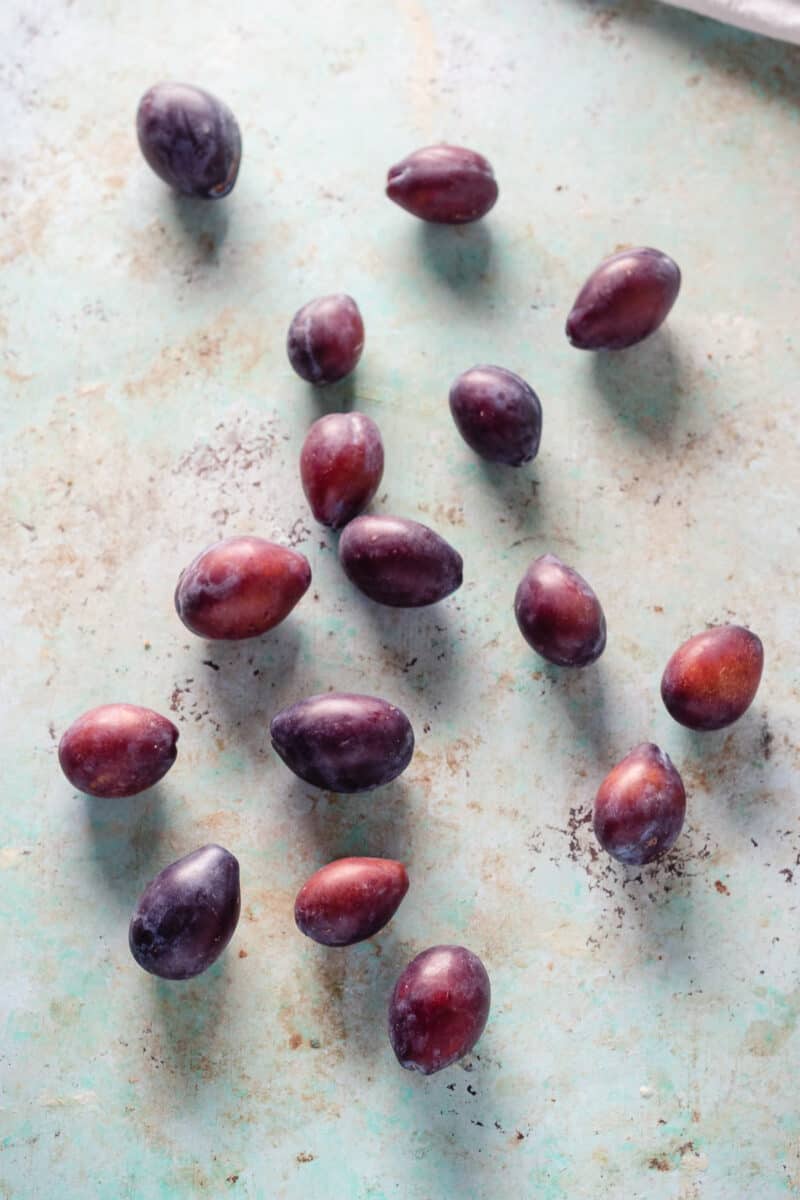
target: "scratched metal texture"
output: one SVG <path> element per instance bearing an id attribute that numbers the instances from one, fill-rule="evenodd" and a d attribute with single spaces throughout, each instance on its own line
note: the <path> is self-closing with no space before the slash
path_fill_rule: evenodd
<path id="1" fill-rule="evenodd" d="M 793 1067 L 798 1050 L 798 505 L 798 52 L 643 0 L 611 5 L 580 0 L 305 0 L 302 4 L 7 0 L 2 10 L 3 206 L 3 786 L 0 913 L 0 1196 L 17 1200 L 161 1200 L 174 1197 L 609 1200 L 771 1200 L 800 1194 L 800 1124 Z M 386 478 L 375 509 L 428 521 L 465 555 L 464 588 L 435 610 L 396 612 L 368 604 L 341 576 L 332 537 L 312 524 L 295 467 L 305 428 L 321 412 L 354 404 L 378 420 L 386 440 Z M 330 687 L 383 694 L 410 712 L 419 747 L 403 779 L 370 795 L 337 799 L 296 782 L 268 748 L 267 720 L 284 703 Z M 127 950 L 127 918 L 144 883 L 170 860 L 213 839 L 242 861 L 243 919 L 228 952 L 207 975 L 187 984 L 162 984 L 136 968 Z M 199 548 L 221 536 L 251 532 L 301 547 L 313 565 L 313 588 L 282 628 L 255 642 L 209 645 L 184 632 L 171 607 L 176 574 Z M 489 1027 L 469 1061 L 428 1079 L 399 1070 L 385 1036 L 386 997 L 401 966 L 425 946 L 454 940 L 483 956 L 495 991 Z M 196 81 L 229 100 L 244 130 L 244 163 L 234 194 L 218 206 L 176 199 L 141 161 L 132 126 L 139 94 L 160 77 Z M 577 286 L 604 254 L 625 243 L 658 245 L 679 260 L 685 286 L 667 330 L 629 354 L 592 357 L 569 349 L 562 325 Z M 113 699 L 152 705 L 180 724 L 180 757 L 163 784 L 135 800 L 99 803 L 75 794 L 56 767 L 56 739 L 81 710 Z M 677 762 L 689 790 L 688 827 L 664 864 L 629 873 L 596 852 L 588 822 L 592 794 L 608 767 L 640 740 L 655 739 Z M 707 622 L 747 622 L 765 641 L 766 673 L 755 706 L 733 730 L 699 737 L 671 723 L 658 698 L 659 673 L 674 646 Z M 292 923 L 293 894 L 318 864 L 348 853 L 397 856 L 408 862 L 412 888 L 389 929 L 363 946 L 333 952 L 302 939 Z M 608 650 L 596 666 L 574 673 L 549 668 L 524 645 L 512 617 L 513 588 L 531 557 L 550 549 L 578 567 L 597 588 L 609 620 Z M 520 371 L 540 392 L 545 414 L 541 456 L 521 471 L 484 468 L 454 433 L 445 397 L 453 375 L 482 360 Z M 422 226 L 382 197 L 386 167 L 413 148 L 441 138 L 477 147 L 494 162 L 502 197 L 486 222 L 457 231 Z M 290 373 L 283 347 L 289 317 L 310 296 L 349 290 L 366 315 L 366 355 L 351 383 L 317 394 Z"/>

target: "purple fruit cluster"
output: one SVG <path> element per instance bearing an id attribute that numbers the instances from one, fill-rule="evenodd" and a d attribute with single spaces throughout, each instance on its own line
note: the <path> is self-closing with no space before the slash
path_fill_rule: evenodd
<path id="1" fill-rule="evenodd" d="M 364 513 L 377 494 L 385 467 L 383 442 L 376 422 L 360 412 L 335 412 L 313 423 L 299 453 L 299 477 L 314 519 L 340 533 L 338 552 L 343 574 L 370 602 L 409 609 L 440 603 L 462 585 L 463 563 L 460 553 L 434 530 L 403 516 Z M 332 691 L 299 700 L 273 715 L 269 730 L 273 748 L 291 772 L 311 786 L 342 794 L 369 791 L 395 780 L 410 764 L 416 744 L 412 724 L 401 709 L 381 697 Z M 168 980 L 192 979 L 216 961 L 234 935 L 241 907 L 239 862 L 226 848 L 207 844 L 165 867 L 145 888 L 131 916 L 128 946 L 142 969 Z M 178 577 L 174 600 L 177 616 L 193 634 L 213 641 L 260 637 L 281 624 L 302 600 L 311 583 L 311 566 L 302 554 L 257 535 L 227 538 L 200 551 Z M 429 1075 L 469 1054 L 486 1026 L 492 992 L 481 960 L 464 946 L 436 945 L 415 956 L 398 978 L 389 1003 L 389 1039 L 400 1065 Z M 136 118 L 141 153 L 158 176 L 180 192 L 209 200 L 226 196 L 236 183 L 241 157 L 240 127 L 227 105 L 199 87 L 162 82 L 144 94 Z M 158 783 L 176 760 L 178 731 L 170 721 L 148 708 L 113 702 L 83 713 L 63 734 L 58 751 L 61 768 L 74 787 L 100 799 L 128 798 Z M 565 324 L 568 339 L 577 349 L 621 351 L 649 337 L 665 321 L 680 291 L 681 271 L 665 253 L 634 247 L 603 260 L 580 289 Z M 594 799 L 593 828 L 600 847 L 624 864 L 639 867 L 668 852 L 682 833 L 687 795 L 678 771 L 664 751 L 647 741 L 633 748 L 604 778 Z M 763 668 L 763 645 L 750 630 L 733 625 L 708 628 L 679 646 L 666 665 L 661 684 L 662 702 L 675 720 L 695 731 L 719 730 L 739 719 L 754 700 Z M 378 934 L 394 916 L 409 889 L 408 871 L 401 861 L 353 856 L 325 864 L 301 886 L 294 904 L 297 929 L 324 947 L 347 947 Z M 579 572 L 548 552 L 532 561 L 515 590 L 514 611 L 520 634 L 537 654 L 560 669 L 588 668 L 605 652 L 607 618 L 595 591 Z M 542 433 L 542 404 L 530 384 L 506 367 L 483 364 L 462 372 L 449 389 L 449 407 L 456 428 L 471 451 L 491 463 L 519 469 L 537 457 Z M 482 219 L 498 201 L 498 185 L 487 158 L 462 146 L 440 145 L 417 150 L 389 169 L 386 192 L 391 201 L 423 221 L 455 225 Z M 290 321 L 286 347 L 292 369 L 314 387 L 333 384 L 354 372 L 364 350 L 365 326 L 358 304 L 345 293 L 310 299 Z"/>

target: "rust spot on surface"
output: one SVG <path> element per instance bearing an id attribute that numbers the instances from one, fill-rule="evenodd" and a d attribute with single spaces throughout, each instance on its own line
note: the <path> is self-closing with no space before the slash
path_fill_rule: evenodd
<path id="1" fill-rule="evenodd" d="M 716 880 L 714 884 L 715 889 L 719 894 L 729 896 L 730 892 L 726 885 L 720 880 Z"/>
<path id="2" fill-rule="evenodd" d="M 672 1169 L 669 1161 L 665 1155 L 658 1155 L 652 1157 L 648 1162 L 649 1169 L 661 1172 L 668 1172 Z"/>
<path id="3" fill-rule="evenodd" d="M 409 778 L 414 782 L 420 784 L 428 793 L 433 783 L 433 775 L 435 764 L 435 757 L 416 747 L 408 772 Z"/>
<path id="4" fill-rule="evenodd" d="M 299 1164 L 303 1164 L 308 1163 L 314 1161 L 315 1156 L 313 1154 L 306 1152 L 301 1152 L 296 1155 L 296 1160 Z"/>
<path id="5" fill-rule="evenodd" d="M 42 253 L 47 228 L 56 208 L 56 197 L 50 198 L 46 196 L 31 203 L 20 215 L 16 223 L 17 234 L 4 241 L 4 247 L 0 254 L 0 264 L 5 265 L 22 255 L 38 255 Z"/>
<path id="6" fill-rule="evenodd" d="M 289 1045 L 290 1049 L 294 1050 L 300 1047 L 302 1044 L 303 1039 L 302 1039 L 301 1035 L 295 1032 L 296 1033 L 292 1033 L 289 1039 Z"/>
<path id="7" fill-rule="evenodd" d="M 454 526 L 463 526 L 465 522 L 462 505 L 453 503 L 449 505 L 439 504 L 434 509 L 433 515 L 437 522 L 442 523 L 447 523 Z"/>

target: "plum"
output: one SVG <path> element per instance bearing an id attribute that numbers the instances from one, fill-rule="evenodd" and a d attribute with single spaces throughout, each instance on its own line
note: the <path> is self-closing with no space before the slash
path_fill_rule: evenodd
<path id="1" fill-rule="evenodd" d="M 241 160 L 241 135 L 237 121 L 227 105 L 204 89 L 183 83 L 163 82 L 152 86 L 141 99 L 137 113 L 137 136 L 142 153 L 155 174 L 182 194 L 216 200 L 228 195 L 235 185 Z"/>
<path id="2" fill-rule="evenodd" d="M 190 853 L 163 869 L 145 888 L 132 915 L 129 930 L 129 944 L 132 955 L 143 969 L 164 979 L 183 980 L 196 976 L 213 964 L 228 944 L 238 923 L 240 908 L 239 863 L 231 853 L 219 845 L 209 844 Z"/>
<path id="3" fill-rule="evenodd" d="M 486 215 L 494 205 L 498 196 L 498 188 L 491 165 L 480 153 L 462 147 L 440 144 L 415 151 L 390 168 L 387 179 L 386 195 L 393 201 L 413 215 L 427 222 L 447 224 L 460 224 L 474 221 Z"/>
<path id="4" fill-rule="evenodd" d="M 75 720 L 64 733 L 59 743 L 58 754 L 61 769 L 72 785 L 83 792 L 102 798 L 120 798 L 134 795 L 156 784 L 168 771 L 176 759 L 179 731 L 168 719 L 148 708 L 124 703 L 113 703 L 92 709 Z"/>
<path id="5" fill-rule="evenodd" d="M 450 410 L 459 433 L 475 453 L 488 461 L 517 467 L 532 460 L 538 452 L 542 425 L 541 404 L 535 392 L 521 377 L 502 367 L 481 365 L 464 372 L 454 381 L 449 394 Z"/>
<path id="6" fill-rule="evenodd" d="M 288 767 L 303 780 L 319 788 L 344 793 L 366 791 L 390 782 L 404 771 L 411 759 L 414 748 L 414 735 L 409 719 L 400 709 L 381 698 L 351 693 L 328 692 L 305 699 L 279 711 L 271 721 L 270 730 L 273 747 Z"/>
<path id="7" fill-rule="evenodd" d="M 301 481 L 314 517 L 322 524 L 334 529 L 340 529 L 361 512 L 373 499 L 382 478 L 384 462 L 383 445 L 379 429 L 370 417 L 357 412 L 329 413 L 313 423 L 303 443 L 300 460 Z"/>
<path id="8" fill-rule="evenodd" d="M 287 356 L 294 371 L 307 382 L 320 386 L 337 382 L 351 373 L 355 368 L 362 354 L 365 334 L 363 320 L 355 300 L 344 294 L 332 294 L 309 301 L 292 318 L 287 337 Z"/>
<path id="9" fill-rule="evenodd" d="M 606 623 L 604 613 L 593 590 L 581 575 L 552 554 L 544 554 L 531 564 L 519 584 L 515 598 L 515 614 L 520 630 L 528 643 L 544 658 L 559 666 L 582 667 L 594 662 L 602 653 L 606 644 Z"/>
<path id="10" fill-rule="evenodd" d="M 347 857 L 328 863 L 312 875 L 302 887 L 295 900 L 295 921 L 301 932 L 320 944 L 328 946 L 347 946 L 368 939 L 384 927 L 394 915 L 408 890 L 409 883 L 405 865 L 394 860 L 366 857 Z"/>
<path id="11" fill-rule="evenodd" d="M 284 620 L 306 592 L 311 582 L 311 570 L 307 559 L 300 553 L 258 537 L 241 536 L 225 539 L 203 550 L 180 574 L 174 597 L 176 610 L 183 623 L 196 635 L 214 640 L 235 640 L 260 636 Z"/>
<path id="12" fill-rule="evenodd" d="M 741 717 L 751 705 L 760 684 L 764 660 L 763 647 L 759 638 L 748 629 L 735 625 L 724 625 L 710 628 L 690 638 L 673 653 L 664 671 L 661 683 L 662 699 L 671 716 L 681 724 L 693 730 L 708 731 L 720 729 L 733 723 Z"/>
<path id="13" fill-rule="evenodd" d="M 620 761 L 605 778 L 596 795 L 593 814 L 594 831 L 600 844 L 608 853 L 625 864 L 638 865 L 649 863 L 670 849 L 682 831 L 686 808 L 686 794 L 680 775 L 667 755 L 652 743 L 645 743 L 638 746 Z"/>
<path id="14" fill-rule="evenodd" d="M 681 283 L 681 273 L 676 263 L 666 254 L 652 248 L 637 248 L 621 251 L 604 260 L 589 277 L 581 289 L 567 318 L 566 331 L 569 340 L 576 348 L 588 350 L 620 350 L 631 346 L 650 336 L 666 319 L 677 297 Z"/>
<path id="15" fill-rule="evenodd" d="M 339 542 L 339 558 L 347 577 L 364 594 L 374 601 L 393 607 L 416 607 L 429 605 L 442 600 L 460 587 L 463 579 L 463 563 L 460 554 L 433 530 L 416 521 L 386 515 L 364 515 L 356 518 L 346 526 Z"/>
<path id="16" fill-rule="evenodd" d="M 389 1004 L 389 1037 L 397 1059 L 404 1068 L 418 1071 L 426 1075 L 439 1071 L 462 1058 L 474 1047 L 484 1030 L 490 1009 L 491 991 L 489 977 L 481 960 L 465 947 L 453 945 L 439 945 L 425 950 L 410 962 L 396 982 Z"/>

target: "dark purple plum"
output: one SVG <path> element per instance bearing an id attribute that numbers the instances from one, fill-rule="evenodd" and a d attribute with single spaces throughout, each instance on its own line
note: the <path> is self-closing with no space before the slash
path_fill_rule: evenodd
<path id="1" fill-rule="evenodd" d="M 357 412 L 329 413 L 313 423 L 306 437 L 301 451 L 300 468 L 302 485 L 314 516 L 319 522 L 334 529 L 340 529 L 361 512 L 374 497 L 383 475 L 384 453 L 379 428 L 370 417 Z"/>
<path id="2" fill-rule="evenodd" d="M 536 559 L 528 568 L 517 589 L 515 599 L 515 615 L 521 632 L 531 647 L 547 660 L 559 666 L 582 667 L 594 662 L 602 653 L 606 644 L 606 623 L 604 614 L 596 595 L 585 579 L 551 553 Z"/>
<path id="3" fill-rule="evenodd" d="M 220 845 L 210 844 L 189 854 L 166 867 L 146 887 L 132 916 L 129 929 L 129 945 L 134 958 L 144 970 L 165 979 L 184 980 L 200 974 L 213 964 L 229 943 L 238 922 L 240 910 L 239 864 L 234 856 Z"/>
<path id="4" fill-rule="evenodd" d="M 387 783 L 403 772 L 412 758 L 414 746 L 413 730 L 405 713 L 385 700 L 370 696 L 347 693 L 330 692 L 314 696 L 289 706 L 276 714 L 270 725 L 272 745 L 285 764 L 303 780 L 317 787 L 336 792 L 349 793 L 365 791 Z"/>
<path id="5" fill-rule="evenodd" d="M 601 846 L 612 856 L 627 865 L 640 865 L 648 863 L 662 855 L 673 846 L 682 829 L 686 810 L 686 795 L 681 778 L 668 756 L 652 743 L 644 743 L 634 749 L 614 767 L 601 784 L 595 799 L 593 816 L 594 832 Z"/>
<path id="6" fill-rule="evenodd" d="M 284 620 L 306 592 L 311 582 L 311 571 L 307 558 L 295 551 L 258 537 L 230 537 L 205 549 L 181 572 L 175 592 L 175 608 L 183 623 L 196 635 L 214 640 L 235 640 L 259 636 Z"/>
<path id="7" fill-rule="evenodd" d="M 356 302 L 347 294 L 335 294 L 314 299 L 303 306 L 293 317 L 287 336 L 287 353 L 291 366 L 300 377 L 313 385 L 325 385 L 339 381 L 354 370 L 362 354 L 365 334 L 363 321 Z"/>
<path id="8" fill-rule="evenodd" d="M 412 153 L 390 168 L 388 174 L 386 192 L 389 198 L 416 217 L 432 223 L 459 224 L 475 221 L 487 214 L 497 201 L 498 189 L 491 165 L 482 155 L 469 149 L 444 144 L 427 147 Z"/>
<path id="9" fill-rule="evenodd" d="M 430 1075 L 461 1059 L 474 1047 L 484 1030 L 490 1009 L 491 993 L 489 977 L 480 959 L 465 947 L 451 945 L 439 945 L 423 951 L 405 968 L 394 987 L 389 1006 L 389 1038 L 401 1067 Z"/>
<path id="10" fill-rule="evenodd" d="M 298 894 L 295 904 L 295 921 L 302 933 L 324 946 L 347 946 L 370 938 L 390 921 L 407 892 L 409 883 L 405 865 L 394 860 L 365 857 L 349 857 L 334 861 L 324 866 L 308 879 Z"/>
<path id="11" fill-rule="evenodd" d="M 58 754 L 60 766 L 70 783 L 81 791 L 100 798 L 120 798 L 134 795 L 154 785 L 166 774 L 176 759 L 179 731 L 169 720 L 148 708 L 122 703 L 115 703 L 94 708 L 76 719 L 64 733 L 59 743 Z"/>
<path id="12" fill-rule="evenodd" d="M 709 731 L 723 728 L 738 720 L 751 705 L 760 684 L 764 660 L 763 646 L 759 638 L 748 629 L 733 624 L 711 628 L 690 638 L 674 652 L 665 669 L 661 684 L 662 699 L 671 716 L 682 725 L 697 731 Z"/>
<path id="13" fill-rule="evenodd" d="M 426 526 L 413 520 L 381 515 L 364 515 L 356 518 L 347 525 L 340 538 L 339 557 L 346 575 L 359 590 L 372 600 L 392 607 L 418 607 L 433 604 L 445 598 L 461 586 L 463 575 L 463 563 L 460 554 L 435 532 Z"/>
<path id="14" fill-rule="evenodd" d="M 502 367 L 483 365 L 474 367 L 459 376 L 450 388 L 449 403 L 454 421 L 462 437 L 475 452 L 487 461 L 518 467 L 532 460 L 538 452 L 542 426 L 541 404 L 536 394 L 521 377 Z"/>
<path id="15" fill-rule="evenodd" d="M 221 198 L 229 194 L 236 181 L 241 159 L 241 133 L 235 117 L 226 104 L 201 88 L 181 83 L 163 82 L 151 87 L 141 99 L 137 114 L 137 133 L 141 151 L 149 165 L 160 178 L 181 193 L 209 199 Z"/>
<path id="16" fill-rule="evenodd" d="M 575 348 L 590 350 L 620 350 L 631 346 L 647 338 L 664 322 L 676 299 L 681 286 L 681 273 L 676 263 L 666 254 L 652 248 L 636 248 L 622 251 L 604 260 L 590 276 L 577 296 L 566 323 L 567 338 Z"/>

